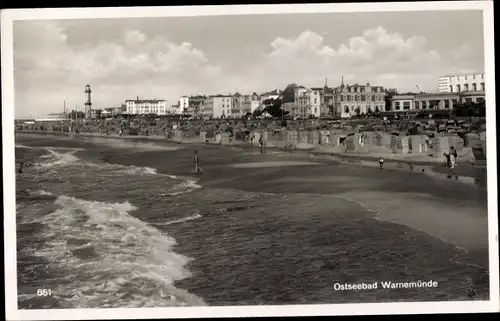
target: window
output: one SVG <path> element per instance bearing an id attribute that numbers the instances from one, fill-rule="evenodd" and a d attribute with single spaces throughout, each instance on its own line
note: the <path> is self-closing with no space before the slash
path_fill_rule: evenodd
<path id="1" fill-rule="evenodd" d="M 366 96 L 365 95 L 361 95 L 361 101 L 366 101 Z"/>
<path id="2" fill-rule="evenodd" d="M 339 96 L 341 97 L 341 100 L 343 103 L 344 99 L 344 95 Z"/>
<path id="3" fill-rule="evenodd" d="M 465 98 L 465 102 L 467 103 L 471 103 L 472 101 L 472 99 L 470 98 Z"/>
<path id="4" fill-rule="evenodd" d="M 448 100 L 444 100 L 444 107 L 445 109 L 449 109 L 450 107 L 450 101 Z"/>
<path id="5" fill-rule="evenodd" d="M 457 92 L 461 92 L 461 87 L 462 86 L 458 85 L 455 87 L 457 88 Z"/>
<path id="6" fill-rule="evenodd" d="M 464 84 L 464 91 L 469 91 L 469 85 L 468 84 Z"/>
<path id="7" fill-rule="evenodd" d="M 485 84 L 483 81 L 481 84 L 481 91 L 485 91 Z"/>
<path id="8" fill-rule="evenodd" d="M 474 83 L 472 85 L 472 91 L 477 91 L 477 85 L 478 84 Z"/>
<path id="9" fill-rule="evenodd" d="M 453 87 L 451 84 L 449 87 L 449 91 L 452 92 L 453 92 Z"/>
<path id="10" fill-rule="evenodd" d="M 347 101 L 351 101 L 351 95 L 347 95 Z"/>
<path id="11" fill-rule="evenodd" d="M 370 100 L 375 101 L 376 101 L 376 96 L 374 95 L 373 94 L 371 98 L 373 98 Z"/>
<path id="12" fill-rule="evenodd" d="M 404 101 L 403 104 L 403 110 L 409 110 L 410 108 L 410 102 L 408 101 Z"/>
<path id="13" fill-rule="evenodd" d="M 485 99 L 481 97 L 478 97 L 476 100 L 476 102 L 480 103 L 485 101 Z"/>
<path id="14" fill-rule="evenodd" d="M 400 110 L 400 102 L 395 102 L 395 110 Z"/>

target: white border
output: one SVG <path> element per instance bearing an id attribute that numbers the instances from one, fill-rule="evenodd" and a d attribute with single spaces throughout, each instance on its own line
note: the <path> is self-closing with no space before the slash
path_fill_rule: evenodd
<path id="1" fill-rule="evenodd" d="M 3 135 L 4 231 L 5 271 L 5 290 L 6 316 L 8 320 L 60 320 L 95 319 L 194 318 L 261 316 L 309 316 L 332 315 L 399 314 L 489 312 L 496 312 L 500 311 L 498 263 L 498 224 L 496 150 L 496 131 L 494 47 L 493 1 L 465 1 L 447 2 L 370 3 L 336 4 L 254 5 L 222 6 L 164 7 L 142 7 L 55 9 L 33 9 L 5 10 L 1 12 L 2 101 Z M 485 65 L 487 113 L 488 202 L 490 282 L 490 301 L 454 302 L 350 304 L 313 305 L 255 306 L 195 307 L 171 308 L 76 309 L 58 310 L 17 310 L 15 190 L 5 186 L 15 186 L 14 125 L 13 20 L 59 19 L 81 19 L 186 16 L 207 15 L 276 14 L 293 13 L 346 12 L 411 11 L 426 11 L 429 10 L 483 10 Z"/>

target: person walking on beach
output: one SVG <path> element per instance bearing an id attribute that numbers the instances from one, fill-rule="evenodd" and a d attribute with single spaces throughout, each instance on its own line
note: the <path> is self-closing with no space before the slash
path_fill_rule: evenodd
<path id="1" fill-rule="evenodd" d="M 380 170 L 383 170 L 384 160 L 385 159 L 381 158 L 379 160 L 379 166 Z"/>
<path id="2" fill-rule="evenodd" d="M 198 173 L 200 172 L 199 163 L 199 157 L 197 151 L 194 151 L 194 160 L 193 158 L 194 164 L 194 173 Z"/>
<path id="3" fill-rule="evenodd" d="M 265 153 L 264 146 L 264 142 L 262 136 L 259 139 L 260 150 L 261 154 L 264 154 Z"/>
<path id="4" fill-rule="evenodd" d="M 455 148 L 452 146 L 450 149 L 450 168 L 452 169 L 454 168 L 456 164 L 456 160 L 458 156 L 458 154 Z"/>

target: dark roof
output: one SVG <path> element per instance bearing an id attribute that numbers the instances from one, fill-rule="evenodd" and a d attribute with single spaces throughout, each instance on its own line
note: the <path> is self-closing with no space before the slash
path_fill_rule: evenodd
<path id="1" fill-rule="evenodd" d="M 320 91 L 325 89 L 321 87 L 311 87 L 311 90 Z"/>
<path id="2" fill-rule="evenodd" d="M 233 96 L 237 97 L 241 97 L 242 95 L 240 93 L 236 92 Z"/>
<path id="3" fill-rule="evenodd" d="M 145 103 L 153 103 L 162 102 L 166 100 L 158 100 L 154 99 L 150 100 L 150 99 L 143 100 L 139 100 L 135 99 L 137 100 L 126 100 L 126 102 L 130 102 Z"/>
<path id="4" fill-rule="evenodd" d="M 215 94 L 217 95 L 212 95 L 208 97 L 228 97 L 228 98 L 233 96 L 229 95 Z"/>

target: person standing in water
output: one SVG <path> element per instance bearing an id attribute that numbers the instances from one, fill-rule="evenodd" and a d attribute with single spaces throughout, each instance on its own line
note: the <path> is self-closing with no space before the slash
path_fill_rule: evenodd
<path id="1" fill-rule="evenodd" d="M 21 175 L 23 171 L 24 167 L 24 162 L 21 162 L 19 166 L 18 171 L 17 171 L 19 175 Z"/>
<path id="2" fill-rule="evenodd" d="M 199 163 L 199 157 L 197 151 L 194 151 L 194 160 L 193 158 L 194 164 L 194 171 L 195 173 L 199 173 L 200 172 Z"/>

